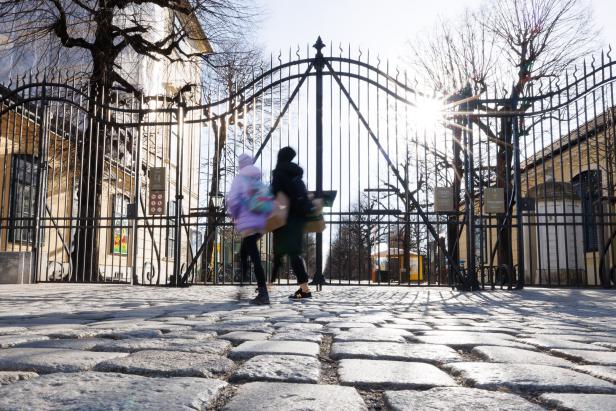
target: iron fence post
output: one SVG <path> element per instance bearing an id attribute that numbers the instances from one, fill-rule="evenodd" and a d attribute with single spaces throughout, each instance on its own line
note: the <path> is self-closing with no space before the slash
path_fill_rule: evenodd
<path id="1" fill-rule="evenodd" d="M 512 128 L 513 136 L 512 134 L 514 158 L 514 173 L 515 195 L 517 242 L 517 260 L 518 264 L 516 289 L 523 289 L 524 287 L 525 266 L 524 261 L 524 246 L 523 229 L 522 212 L 521 171 L 519 137 L 519 131 L 518 126 L 519 118 L 516 114 L 511 121 L 513 121 Z M 513 107 L 515 111 L 517 108 L 517 101 Z"/>
<path id="2" fill-rule="evenodd" d="M 137 139 L 135 163 L 135 177 L 134 181 L 135 186 L 134 199 L 133 232 L 132 268 L 132 284 L 137 286 L 138 282 L 137 272 L 138 246 L 138 231 L 139 209 L 140 196 L 141 192 L 141 175 L 140 171 L 141 167 L 141 148 L 143 105 L 143 99 L 140 99 L 139 104 L 137 134 Z M 143 273 L 142 274 L 142 284 L 144 282 Z"/>
<path id="3" fill-rule="evenodd" d="M 38 161 L 36 173 L 37 189 L 37 194 L 34 206 L 34 215 L 32 251 L 32 271 L 30 281 L 35 283 L 39 278 L 39 263 L 41 251 L 41 229 L 42 231 L 41 222 L 45 202 L 46 204 L 46 183 L 47 159 L 48 119 L 48 102 L 46 94 L 46 76 L 44 76 L 42 90 L 42 110 L 40 118 L 38 150 Z"/>
<path id="4" fill-rule="evenodd" d="M 323 183 L 323 90 L 323 69 L 325 64 L 322 50 L 325 46 L 320 35 L 313 47 L 317 50 L 314 61 L 314 65 L 316 70 L 316 126 L 315 134 L 316 140 L 316 193 L 317 197 L 322 197 Z M 316 251 L 315 262 L 315 271 L 314 280 L 318 290 L 324 281 L 322 270 L 322 233 L 316 233 L 315 244 Z"/>
<path id="5" fill-rule="evenodd" d="M 174 226 L 175 238 L 174 249 L 173 280 L 176 286 L 180 284 L 181 256 L 181 215 L 183 194 L 182 189 L 183 182 L 182 181 L 183 138 L 184 114 L 185 104 L 180 93 L 176 117 L 177 125 L 177 145 L 176 168 L 176 192 L 175 197 L 176 201 L 174 221 Z M 171 141 L 171 132 L 170 139 Z"/>
<path id="6" fill-rule="evenodd" d="M 470 286 L 470 290 L 478 290 L 478 284 L 475 255 L 476 255 L 475 230 L 475 208 L 474 189 L 473 166 L 474 162 L 473 149 L 473 136 L 470 130 L 463 131 L 465 148 L 464 152 L 465 162 L 466 194 L 465 192 L 466 214 L 467 224 L 466 222 L 467 260 L 467 276 Z M 461 123 L 468 128 L 468 121 L 464 120 Z M 464 111 L 468 111 L 467 104 L 465 104 Z"/>

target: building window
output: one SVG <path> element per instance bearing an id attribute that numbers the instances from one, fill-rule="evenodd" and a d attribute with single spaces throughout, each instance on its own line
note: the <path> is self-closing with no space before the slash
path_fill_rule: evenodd
<path id="1" fill-rule="evenodd" d="M 113 196 L 112 225 L 112 244 L 111 251 L 113 254 L 124 255 L 128 255 L 128 235 L 129 229 L 127 207 L 128 209 L 129 198 L 123 195 L 117 194 Z"/>
<path id="2" fill-rule="evenodd" d="M 601 206 L 601 172 L 598 170 L 589 170 L 581 173 L 572 178 L 571 182 L 574 189 L 581 199 L 582 205 L 583 244 L 585 252 L 595 252 L 599 250 L 598 237 L 598 215 L 598 211 Z"/>
<path id="3" fill-rule="evenodd" d="M 9 241 L 32 244 L 34 239 L 34 230 L 35 208 L 38 192 L 38 175 L 39 169 L 37 164 L 37 159 L 31 155 L 14 155 L 12 159 L 10 205 L 10 216 L 12 224 L 9 233 Z"/>
<path id="4" fill-rule="evenodd" d="M 168 204 L 167 234 L 166 258 L 171 259 L 174 257 L 174 252 L 176 240 L 175 235 L 175 229 L 172 223 L 174 221 L 176 212 L 176 201 L 169 201 Z"/>

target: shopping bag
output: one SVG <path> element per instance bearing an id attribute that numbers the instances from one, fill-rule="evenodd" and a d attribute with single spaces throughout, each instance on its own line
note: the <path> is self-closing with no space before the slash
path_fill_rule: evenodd
<path id="1" fill-rule="evenodd" d="M 274 201 L 274 206 L 273 210 L 267 219 L 265 228 L 265 232 L 271 232 L 286 225 L 288 215 L 289 207 L 289 199 L 282 191 L 278 192 Z"/>
<path id="2" fill-rule="evenodd" d="M 326 227 L 326 224 L 322 213 L 323 205 L 323 201 L 320 199 L 314 199 L 313 202 L 315 210 L 314 212 L 309 214 L 306 218 L 306 222 L 304 228 L 304 232 L 309 233 L 320 233 L 324 231 Z"/>

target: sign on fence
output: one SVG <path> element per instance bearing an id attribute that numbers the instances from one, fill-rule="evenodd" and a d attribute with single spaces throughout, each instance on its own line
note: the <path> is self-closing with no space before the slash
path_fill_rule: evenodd
<path id="1" fill-rule="evenodd" d="M 149 169 L 149 193 L 148 197 L 149 211 L 149 215 L 161 215 L 165 214 L 166 194 L 166 167 L 154 167 Z"/>
<path id="2" fill-rule="evenodd" d="M 454 196 L 453 187 L 436 187 L 434 191 L 434 208 L 435 212 L 440 213 L 454 212 Z"/>
<path id="3" fill-rule="evenodd" d="M 484 202 L 483 206 L 485 214 L 494 214 L 505 213 L 505 209 L 504 188 L 484 188 Z"/>

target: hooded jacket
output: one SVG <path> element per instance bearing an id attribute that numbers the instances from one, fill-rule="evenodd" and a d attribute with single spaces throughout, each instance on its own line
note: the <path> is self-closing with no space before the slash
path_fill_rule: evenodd
<path id="1" fill-rule="evenodd" d="M 260 169 L 253 165 L 249 165 L 242 168 L 232 182 L 231 189 L 227 195 L 226 202 L 227 210 L 234 220 L 235 227 L 240 233 L 257 232 L 263 232 L 268 215 L 256 213 L 252 212 L 246 205 L 245 199 L 249 194 L 249 190 L 251 187 L 250 179 L 254 179 L 261 180 L 261 173 Z"/>

